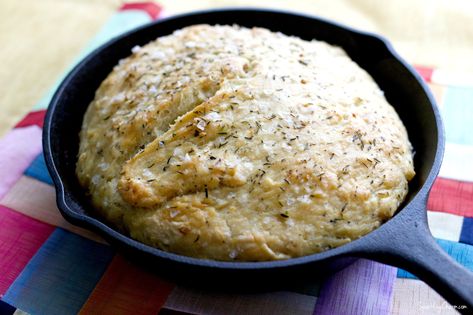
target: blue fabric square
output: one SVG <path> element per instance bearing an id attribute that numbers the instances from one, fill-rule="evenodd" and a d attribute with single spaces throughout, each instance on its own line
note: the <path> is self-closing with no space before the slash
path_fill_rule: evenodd
<path id="1" fill-rule="evenodd" d="M 437 243 L 441 246 L 443 250 L 455 260 L 464 266 L 468 269 L 473 271 L 473 246 L 454 242 L 446 240 L 437 239 Z M 399 268 L 397 276 L 399 278 L 405 278 L 418 279 L 414 275 L 404 270 Z"/>
<path id="2" fill-rule="evenodd" d="M 464 218 L 460 237 L 460 242 L 468 244 L 473 245 L 473 218 L 466 217 Z"/>
<path id="3" fill-rule="evenodd" d="M 4 295 L 3 300 L 27 312 L 34 314 L 44 314 L 57 315 L 77 314 L 100 279 L 115 254 L 109 246 L 95 242 L 62 229 L 58 227 L 33 257 Z"/>
<path id="4" fill-rule="evenodd" d="M 45 183 L 52 185 L 53 183 L 46 166 L 43 153 L 40 153 L 35 159 L 32 163 L 25 171 L 25 175 L 35 178 Z"/>

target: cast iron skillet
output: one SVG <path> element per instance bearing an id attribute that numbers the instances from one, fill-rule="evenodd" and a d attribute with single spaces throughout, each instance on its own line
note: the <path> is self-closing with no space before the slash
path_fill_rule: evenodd
<path id="1" fill-rule="evenodd" d="M 454 305 L 467 307 L 463 312 L 473 312 L 473 273 L 463 268 L 442 251 L 431 236 L 426 219 L 426 201 L 433 182 L 439 170 L 444 149 L 443 127 L 437 106 L 421 79 L 394 51 L 388 42 L 377 36 L 361 32 L 321 19 L 310 16 L 278 11 L 255 9 L 228 9 L 207 11 L 181 15 L 144 26 L 114 39 L 97 49 L 76 66 L 63 81 L 51 101 L 46 117 L 43 134 L 43 146 L 47 166 L 56 186 L 58 206 L 62 214 L 69 222 L 95 231 L 136 259 L 176 277 L 195 279 L 222 279 L 226 281 L 249 280 L 252 285 L 273 280 L 308 278 L 312 275 L 330 272 L 341 268 L 353 260 L 340 258 L 363 257 L 403 268 L 411 272 L 427 283 Z M 385 93 L 388 100 L 395 108 L 407 128 L 410 139 L 416 152 L 414 162 L 417 175 L 410 184 L 407 199 L 393 218 L 376 230 L 361 238 L 343 246 L 321 253 L 282 261 L 260 262 L 223 262 L 191 258 L 159 250 L 140 243 L 120 233 L 94 216 L 83 190 L 79 185 L 74 173 L 79 141 L 78 137 L 83 115 L 94 96 L 94 92 L 120 59 L 130 55 L 131 48 L 136 45 L 143 45 L 159 36 L 167 35 L 180 28 L 198 23 L 221 24 L 237 24 L 249 27 L 258 26 L 307 39 L 317 39 L 343 47 L 354 61 L 369 72 Z"/>

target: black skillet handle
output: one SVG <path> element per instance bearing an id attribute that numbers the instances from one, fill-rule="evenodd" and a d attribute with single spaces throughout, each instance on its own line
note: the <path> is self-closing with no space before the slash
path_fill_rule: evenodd
<path id="1" fill-rule="evenodd" d="M 404 209 L 392 220 L 397 222 L 387 222 L 384 231 L 373 239 L 373 243 L 369 247 L 373 249 L 365 252 L 362 256 L 405 269 L 420 278 L 447 300 L 453 307 L 463 314 L 473 314 L 473 273 L 462 266 L 445 253 L 432 236 L 428 228 L 425 208 L 426 198 L 409 205 L 410 209 Z"/>

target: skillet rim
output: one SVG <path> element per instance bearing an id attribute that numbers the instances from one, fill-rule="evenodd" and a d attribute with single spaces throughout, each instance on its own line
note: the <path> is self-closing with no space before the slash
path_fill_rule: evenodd
<path id="1" fill-rule="evenodd" d="M 43 130 L 43 149 L 46 165 L 52 178 L 56 191 L 56 199 L 59 210 L 65 219 L 73 224 L 81 226 L 98 233 L 116 242 L 157 258 L 194 267 L 208 267 L 229 270 L 243 270 L 269 269 L 295 267 L 328 260 L 336 257 L 353 256 L 356 252 L 363 251 L 364 244 L 374 240 L 398 221 L 402 219 L 399 214 L 409 211 L 416 211 L 423 206 L 425 213 L 425 200 L 439 171 L 443 156 L 445 144 L 443 124 L 440 117 L 440 112 L 432 95 L 421 77 L 403 58 L 399 56 L 390 43 L 384 38 L 375 34 L 358 30 L 340 23 L 308 14 L 286 10 L 270 9 L 247 7 L 230 7 L 222 9 L 215 9 L 194 11 L 173 16 L 156 21 L 131 30 L 112 39 L 103 44 L 90 53 L 75 66 L 63 80 L 52 98 L 47 110 Z M 141 243 L 113 229 L 98 219 L 88 215 L 74 212 L 66 197 L 68 191 L 64 186 L 63 181 L 71 180 L 62 178 L 55 165 L 55 155 L 51 146 L 51 129 L 57 112 L 56 108 L 64 92 L 70 88 L 70 83 L 79 72 L 86 68 L 88 63 L 108 47 L 146 29 L 158 27 L 163 23 L 175 20 L 180 20 L 199 15 L 228 13 L 232 12 L 289 15 L 298 18 L 311 19 L 338 29 L 344 32 L 372 39 L 382 43 L 384 50 L 404 68 L 417 81 L 428 100 L 434 116 L 437 129 L 437 145 L 433 162 L 424 183 L 412 199 L 402 208 L 398 210 L 396 215 L 378 228 L 358 239 L 336 248 L 326 251 L 305 256 L 275 261 L 247 262 L 218 261 L 191 257 L 168 252 Z"/>

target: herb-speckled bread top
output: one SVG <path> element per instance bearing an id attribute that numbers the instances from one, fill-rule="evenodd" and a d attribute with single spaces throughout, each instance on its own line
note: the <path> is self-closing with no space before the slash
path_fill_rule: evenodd
<path id="1" fill-rule="evenodd" d="M 185 28 L 140 47 L 135 47 L 131 56 L 121 61 L 101 85 L 85 116 L 80 137 L 80 148 L 76 171 L 81 184 L 87 189 L 98 212 L 110 223 L 141 242 L 169 251 L 191 256 L 221 260 L 269 260 L 290 258 L 322 251 L 344 244 L 370 232 L 392 216 L 407 194 L 409 181 L 414 175 L 411 147 L 404 126 L 371 77 L 347 56 L 342 49 L 315 40 L 310 42 L 259 28 L 249 29 L 240 27 L 198 25 Z"/>

